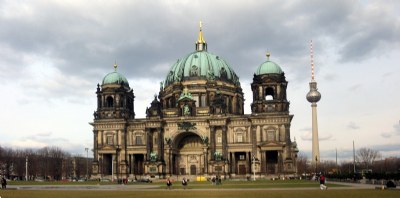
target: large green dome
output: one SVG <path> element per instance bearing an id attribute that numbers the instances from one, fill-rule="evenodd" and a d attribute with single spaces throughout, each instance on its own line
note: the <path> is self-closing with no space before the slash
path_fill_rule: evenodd
<path id="1" fill-rule="evenodd" d="M 270 61 L 269 58 L 269 52 L 267 55 L 268 58 L 267 61 L 261 64 L 257 69 L 255 74 L 257 75 L 270 74 L 282 74 L 283 72 L 280 66 L 274 62 Z"/>
<path id="2" fill-rule="evenodd" d="M 171 68 L 169 72 L 165 81 L 165 85 L 167 86 L 176 82 L 181 82 L 185 80 L 195 79 L 218 80 L 226 81 L 231 83 L 235 85 L 240 85 L 239 78 L 225 60 L 218 56 L 213 54 L 206 51 L 196 51 L 189 54 L 183 58 L 178 60 Z"/>
<path id="3" fill-rule="evenodd" d="M 116 71 L 117 66 L 116 64 L 114 65 L 115 71 L 108 74 L 104 77 L 102 81 L 102 85 L 113 84 L 121 84 L 125 85 L 129 87 L 129 84 L 127 79 L 121 74 Z"/>

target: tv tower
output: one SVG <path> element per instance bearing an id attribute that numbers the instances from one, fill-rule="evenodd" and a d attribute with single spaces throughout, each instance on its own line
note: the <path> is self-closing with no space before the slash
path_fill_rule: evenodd
<path id="1" fill-rule="evenodd" d="M 320 157 L 319 144 L 318 133 L 317 112 L 317 102 L 321 99 L 321 95 L 318 91 L 317 87 L 317 83 L 314 78 L 314 69 L 313 54 L 313 50 L 312 39 L 310 45 L 311 66 L 311 82 L 309 83 L 310 89 L 306 97 L 309 102 L 311 103 L 312 111 L 312 161 L 311 159 L 313 167 L 315 167 L 315 171 L 317 165 L 320 161 Z"/>

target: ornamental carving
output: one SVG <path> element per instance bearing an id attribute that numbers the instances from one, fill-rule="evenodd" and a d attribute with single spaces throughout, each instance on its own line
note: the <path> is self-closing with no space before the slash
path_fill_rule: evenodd
<path id="1" fill-rule="evenodd" d="M 196 123 L 184 122 L 176 124 L 178 125 L 178 129 L 181 130 L 185 130 L 187 132 L 190 130 L 194 130 L 198 129 L 196 127 Z"/>

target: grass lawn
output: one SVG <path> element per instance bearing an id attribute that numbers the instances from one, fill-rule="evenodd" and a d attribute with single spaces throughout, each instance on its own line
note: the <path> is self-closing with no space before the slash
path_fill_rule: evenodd
<path id="1" fill-rule="evenodd" d="M 234 189 L 236 188 L 249 189 L 273 188 L 302 188 L 315 187 L 319 186 L 319 183 L 314 181 L 298 180 L 277 180 L 273 181 L 269 180 L 244 181 L 232 181 L 226 180 L 228 181 L 222 181 L 222 185 L 213 185 L 209 182 L 188 182 L 188 189 Z M 182 189 L 180 182 L 173 182 L 173 188 Z M 345 187 L 345 185 L 329 184 L 329 187 Z M 159 183 L 160 188 L 165 188 L 165 183 Z"/>
<path id="2" fill-rule="evenodd" d="M 327 183 L 330 189 L 326 191 L 317 190 L 319 185 L 316 181 L 296 180 L 277 180 L 273 181 L 269 180 L 245 181 L 226 181 L 222 181 L 222 185 L 213 185 L 209 182 L 189 182 L 188 190 L 183 190 L 180 181 L 174 181 L 172 190 L 165 190 L 166 186 L 164 181 L 149 183 L 130 183 L 126 186 L 117 190 L 105 190 L 101 188 L 93 190 L 67 190 L 63 189 L 53 190 L 0 190 L 0 198 L 54 198 L 92 198 L 113 197 L 117 198 L 121 197 L 132 197 L 147 198 L 151 197 L 174 198 L 184 197 L 191 198 L 209 198 L 213 197 L 230 198 L 240 197 L 247 198 L 255 198 L 262 197 L 273 198 L 277 197 L 282 198 L 304 198 L 308 197 L 312 198 L 329 197 L 339 198 L 344 197 L 356 198 L 383 197 L 400 197 L 400 190 L 369 190 L 344 188 L 336 189 L 334 187 L 345 187 L 347 186 Z M 110 182 L 38 182 L 10 181 L 8 187 L 16 189 L 14 185 L 84 185 L 91 186 L 114 185 Z M 136 189 L 135 185 L 145 185 L 152 188 L 144 190 Z M 283 188 L 288 190 L 270 190 L 270 188 Z"/>
<path id="3" fill-rule="evenodd" d="M 267 180 L 245 181 L 237 181 L 223 180 L 221 185 L 213 185 L 209 182 L 198 182 L 196 181 L 188 183 L 188 188 L 193 189 L 219 189 L 250 188 L 290 188 L 297 187 L 295 188 L 310 187 L 316 187 L 319 185 L 318 182 L 306 180 Z M 114 185 L 117 183 L 107 182 L 98 182 L 94 181 L 80 182 L 64 182 L 60 181 L 48 182 L 22 181 L 10 181 L 9 184 L 10 186 L 17 185 Z M 155 188 L 165 188 L 166 184 L 163 180 L 158 182 L 148 183 L 141 183 L 131 182 L 127 185 L 145 185 L 152 186 Z M 182 188 L 180 181 L 173 181 L 173 188 Z M 345 185 L 329 184 L 329 187 L 345 187 Z"/>
<path id="4" fill-rule="evenodd" d="M 286 190 L 288 191 L 281 190 L 277 191 L 273 190 L 272 191 L 264 190 L 242 190 L 238 191 L 230 190 L 198 190 L 194 191 L 188 190 L 166 190 L 144 191 L 64 191 L 55 190 L 51 191 L 25 190 L 1 190 L 0 193 L 1 198 L 54 198 L 52 197 L 61 198 L 100 198 L 107 197 L 120 198 L 133 197 L 148 198 L 152 197 L 173 198 L 187 197 L 192 198 L 210 198 L 214 197 L 225 198 L 241 197 L 246 198 L 276 198 L 313 198 L 317 197 L 319 198 L 330 197 L 339 198 L 343 197 L 358 198 L 371 198 L 400 197 L 400 191 L 394 190 L 329 190 L 325 191 L 317 190 Z"/>

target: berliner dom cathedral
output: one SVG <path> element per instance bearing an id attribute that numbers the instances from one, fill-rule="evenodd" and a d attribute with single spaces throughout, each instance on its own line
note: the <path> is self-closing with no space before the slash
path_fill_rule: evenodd
<path id="1" fill-rule="evenodd" d="M 223 178 L 245 178 L 253 175 L 258 178 L 266 178 L 296 175 L 296 160 L 298 151 L 296 142 L 291 140 L 290 127 L 293 116 L 289 111 L 289 103 L 286 92 L 288 83 L 281 67 L 270 59 L 270 54 L 267 54 L 266 61 L 253 67 L 254 71 L 253 82 L 249 85 L 252 91 L 251 114 L 244 114 L 244 96 L 239 78 L 231 65 L 221 57 L 208 51 L 201 25 L 194 51 L 172 63 L 164 81 L 160 83 L 159 93 L 154 98 L 146 109 L 146 118 L 135 118 L 134 98 L 136 93 L 130 88 L 128 80 L 118 71 L 118 67 L 114 64 L 114 71 L 106 75 L 97 86 L 97 107 L 94 113 L 93 127 L 94 155 L 92 166 L 92 178 L 132 179 L 142 177 L 163 178 L 171 176 L 191 178 L 219 176 Z"/>

